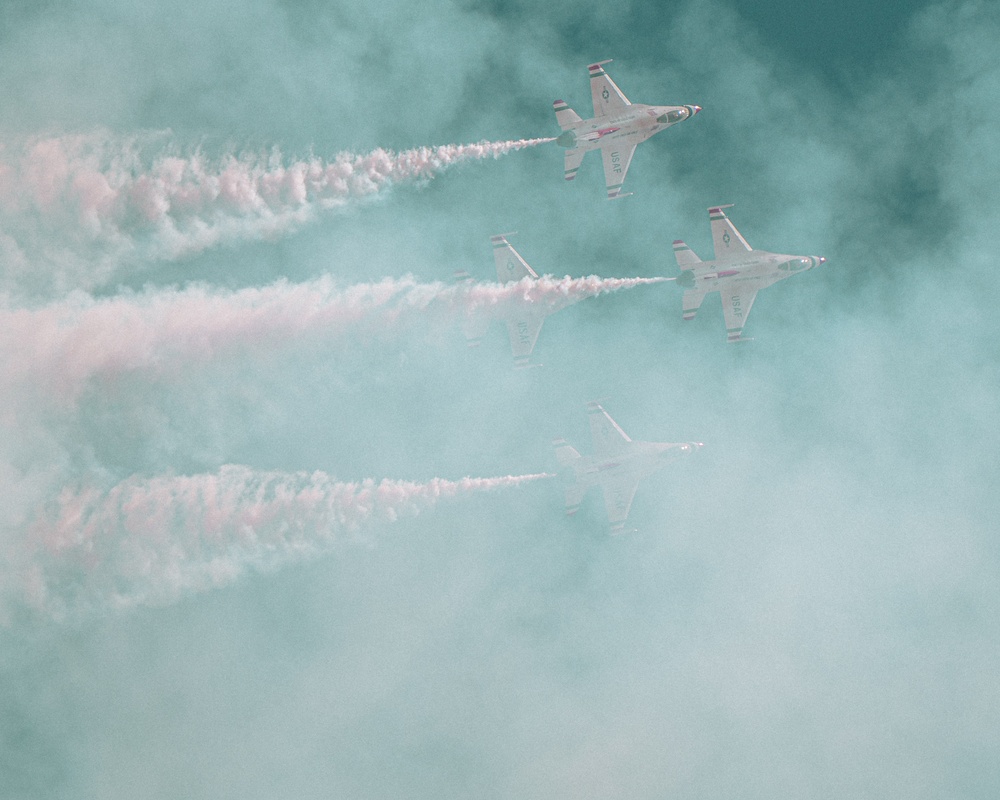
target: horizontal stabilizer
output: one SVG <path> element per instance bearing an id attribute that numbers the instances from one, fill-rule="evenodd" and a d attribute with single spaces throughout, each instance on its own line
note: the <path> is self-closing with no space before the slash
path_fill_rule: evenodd
<path id="1" fill-rule="evenodd" d="M 587 492 L 587 488 L 578 483 L 568 486 L 565 492 L 566 512 L 566 516 L 572 516 L 576 514 L 580 507 Z"/>
<path id="2" fill-rule="evenodd" d="M 555 449 L 555 454 L 558 462 L 564 467 L 573 466 L 581 457 L 578 451 L 565 440 L 560 438 L 553 441 L 553 446 Z"/>
<path id="3" fill-rule="evenodd" d="M 673 242 L 673 249 L 678 266 L 682 270 L 690 269 L 696 265 L 702 263 L 701 259 L 698 257 L 684 241 L 678 239 Z"/>
<path id="4" fill-rule="evenodd" d="M 563 100 L 557 100 L 553 103 L 553 107 L 556 114 L 557 122 L 562 130 L 565 131 L 582 122 L 581 117 Z"/>
<path id="5" fill-rule="evenodd" d="M 564 176 L 567 181 L 572 180 L 575 178 L 586 152 L 586 151 L 578 149 L 570 149 L 565 152 L 564 161 Z"/>
<path id="6" fill-rule="evenodd" d="M 490 318 L 483 314 L 467 314 L 462 321 L 462 330 L 469 347 L 475 347 L 479 346 L 489 327 L 490 323 Z"/>
<path id="7" fill-rule="evenodd" d="M 693 290 L 684 291 L 683 298 L 683 320 L 688 321 L 692 320 L 695 316 L 706 295 L 704 292 Z"/>

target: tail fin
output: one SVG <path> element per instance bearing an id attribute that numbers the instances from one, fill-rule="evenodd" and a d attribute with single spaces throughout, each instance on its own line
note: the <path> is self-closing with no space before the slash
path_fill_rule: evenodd
<path id="1" fill-rule="evenodd" d="M 552 104 L 556 114 L 557 122 L 563 131 L 570 129 L 582 121 L 581 117 L 562 100 L 557 100 Z"/>
<path id="2" fill-rule="evenodd" d="M 673 244 L 673 248 L 678 267 L 682 270 L 691 269 L 702 262 L 701 260 L 683 240 L 674 240 Z"/>

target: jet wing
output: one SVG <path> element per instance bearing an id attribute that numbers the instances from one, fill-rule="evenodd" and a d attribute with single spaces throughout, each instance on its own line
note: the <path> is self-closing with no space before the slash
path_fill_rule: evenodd
<path id="1" fill-rule="evenodd" d="M 638 486 L 638 481 L 624 478 L 609 481 L 602 484 L 602 489 L 612 534 L 619 534 L 624 532 L 624 524 L 626 520 Z"/>
<path id="2" fill-rule="evenodd" d="M 740 340 L 743 328 L 757 293 L 756 289 L 740 287 L 729 291 L 720 290 L 728 338 L 730 342 Z"/>
<path id="3" fill-rule="evenodd" d="M 538 278 L 538 275 L 534 271 L 507 240 L 504 234 L 491 237 L 498 280 L 502 283 L 520 280 L 525 277 Z"/>
<path id="4" fill-rule="evenodd" d="M 516 312 L 517 316 L 509 317 L 506 321 L 513 355 L 518 362 L 524 363 L 532 353 L 544 321 L 544 316 L 538 316 Z"/>
<path id="5" fill-rule="evenodd" d="M 621 194 L 621 189 L 636 147 L 636 144 L 615 144 L 601 147 L 601 152 L 603 160 L 606 182 L 608 199 L 625 196 Z"/>
<path id="6" fill-rule="evenodd" d="M 591 403 L 589 407 L 589 416 L 594 452 L 596 457 L 601 458 L 618 455 L 627 451 L 632 442 L 630 438 L 598 403 Z"/>
<path id="7" fill-rule="evenodd" d="M 723 209 L 730 206 L 709 208 L 711 227 L 715 250 L 715 260 L 726 260 L 735 258 L 753 250 L 725 214 Z"/>
<path id="8" fill-rule="evenodd" d="M 601 117 L 613 113 L 630 105 L 630 102 L 603 69 L 603 65 L 610 62 L 606 61 L 589 65 L 589 70 L 595 117 Z"/>

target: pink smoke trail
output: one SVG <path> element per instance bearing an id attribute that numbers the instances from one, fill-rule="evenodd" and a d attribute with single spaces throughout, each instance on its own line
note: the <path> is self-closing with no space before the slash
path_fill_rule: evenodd
<path id="1" fill-rule="evenodd" d="M 276 151 L 269 154 L 231 154 L 212 160 L 201 154 L 146 156 L 151 136 L 123 140 L 103 134 L 35 138 L 19 146 L 0 143 L 0 258 L 6 267 L 8 289 L 37 278 L 37 271 L 46 267 L 54 271 L 55 292 L 97 286 L 111 278 L 123 260 L 172 259 L 196 253 L 220 243 L 273 237 L 292 231 L 322 211 L 375 194 L 396 183 L 430 179 L 454 164 L 502 155 L 552 140 L 543 138 L 424 147 L 398 152 L 378 148 L 366 154 L 340 153 L 330 160 L 317 157 L 287 161 Z"/>
<path id="2" fill-rule="evenodd" d="M 0 309 L 0 359 L 4 363 L 0 387 L 8 398 L 29 394 L 34 402 L 40 397 L 71 406 L 93 379 L 111 379 L 139 370 L 166 376 L 178 374 L 183 368 L 252 348 L 256 352 L 287 346 L 306 336 L 333 338 L 352 332 L 377 331 L 381 337 L 407 323 L 434 318 L 448 323 L 473 314 L 493 319 L 524 305 L 549 311 L 584 298 L 662 281 L 658 278 L 554 278 L 547 276 L 505 284 L 491 283 L 466 284 L 420 283 L 411 276 L 340 288 L 330 276 L 297 284 L 281 282 L 269 286 L 225 292 L 198 286 L 185 289 L 122 295 L 100 300 L 78 293 L 69 300 L 32 309 Z"/>
<path id="3" fill-rule="evenodd" d="M 183 477 L 131 478 L 106 491 L 65 489 L 33 525 L 30 535 L 33 556 L 19 581 L 29 606 L 60 619 L 99 609 L 165 604 L 183 596 L 232 583 L 248 571 L 267 571 L 328 552 L 339 540 L 356 538 L 363 529 L 432 509 L 440 500 L 519 486 L 554 476 L 547 473 L 453 480 L 436 478 L 423 483 L 397 480 L 339 482 L 323 472 L 303 473 L 262 472 L 231 464 L 217 473 Z"/>

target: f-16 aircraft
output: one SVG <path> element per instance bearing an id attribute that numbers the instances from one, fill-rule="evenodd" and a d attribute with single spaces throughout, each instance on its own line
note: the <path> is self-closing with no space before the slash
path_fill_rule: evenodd
<path id="1" fill-rule="evenodd" d="M 585 298 L 564 295 L 543 304 L 532 305 L 523 302 L 505 311 L 504 320 L 507 326 L 515 365 L 519 367 L 529 366 L 529 360 L 546 317 Z M 491 237 L 498 281 L 503 284 L 518 281 L 526 277 L 539 281 L 539 275 L 533 270 L 508 241 L 506 237 L 512 234 L 504 234 Z M 473 315 L 465 319 L 463 329 L 470 347 L 478 346 L 491 321 L 491 316 Z M 461 272 L 455 277 L 471 283 L 472 279 L 467 273 Z"/>
<path id="2" fill-rule="evenodd" d="M 583 456 L 563 439 L 557 439 L 553 443 L 560 466 L 572 468 L 575 481 L 566 491 L 566 513 L 571 516 L 577 512 L 587 492 L 594 486 L 601 486 L 612 534 L 622 533 L 639 482 L 645 477 L 657 471 L 679 456 L 689 454 L 702 447 L 702 443 L 665 443 L 633 441 L 597 402 L 588 403 L 588 408 L 594 453 L 590 456 Z"/>
<path id="3" fill-rule="evenodd" d="M 825 257 L 784 255 L 761 250 L 753 250 L 724 213 L 731 204 L 708 208 L 715 251 L 715 261 L 702 261 L 681 239 L 673 242 L 674 253 L 681 272 L 675 283 L 685 290 L 683 296 L 683 320 L 692 320 L 707 294 L 716 291 L 720 292 L 729 342 L 742 341 L 742 331 L 758 291 L 794 274 L 813 268 L 826 262 Z"/>
<path id="4" fill-rule="evenodd" d="M 657 106 L 631 103 L 602 67 L 611 60 L 588 65 L 595 117 L 585 121 L 562 100 L 556 100 L 553 104 L 558 124 L 564 132 L 555 140 L 557 144 L 567 149 L 565 155 L 565 180 L 573 180 L 586 153 L 599 148 L 603 159 L 608 199 L 629 196 L 621 191 L 635 148 L 656 133 L 693 116 L 702 109 L 697 105 Z"/>

